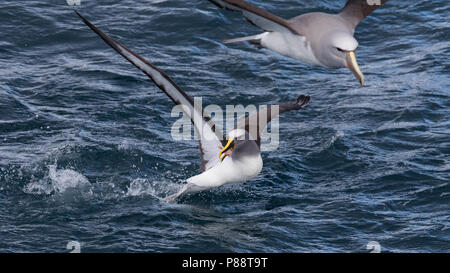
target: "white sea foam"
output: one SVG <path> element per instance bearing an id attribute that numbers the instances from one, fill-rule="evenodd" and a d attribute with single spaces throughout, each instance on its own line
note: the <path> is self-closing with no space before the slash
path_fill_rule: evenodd
<path id="1" fill-rule="evenodd" d="M 156 196 L 156 192 L 152 184 L 146 179 L 139 178 L 132 181 L 127 189 L 126 196 L 134 196 L 147 195 L 147 194 Z"/>
<path id="2" fill-rule="evenodd" d="M 126 192 L 125 196 L 138 196 L 149 195 L 161 200 L 164 197 L 171 193 L 178 191 L 183 185 L 166 181 L 150 181 L 147 179 L 142 178 L 138 178 L 133 180 L 127 188 L 127 192 Z"/>
<path id="3" fill-rule="evenodd" d="M 82 188 L 87 187 L 91 185 L 87 178 L 82 174 L 70 169 L 66 169 L 58 170 L 56 165 L 49 165 L 49 172 L 47 176 L 40 180 L 36 182 L 31 182 L 26 185 L 23 189 L 25 193 L 34 194 L 42 194 L 63 193 L 67 190 L 73 188 Z"/>
<path id="4" fill-rule="evenodd" d="M 334 144 L 336 140 L 338 140 L 340 138 L 344 137 L 345 133 L 344 135 L 344 132 L 339 130 L 339 131 L 336 132 L 331 138 L 329 145 L 330 146 Z"/>
<path id="5" fill-rule="evenodd" d="M 416 122 L 387 122 L 379 127 L 374 131 L 378 132 L 387 130 L 404 129 L 405 129 L 417 126 L 420 125 Z"/>

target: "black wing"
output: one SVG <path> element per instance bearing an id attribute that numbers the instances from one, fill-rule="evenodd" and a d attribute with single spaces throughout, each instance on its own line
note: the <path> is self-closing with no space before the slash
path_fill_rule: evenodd
<path id="1" fill-rule="evenodd" d="M 348 21 L 355 27 L 365 18 L 387 1 L 388 0 L 348 0 L 346 4 L 340 13 L 340 15 Z"/>
<path id="2" fill-rule="evenodd" d="M 221 8 L 225 8 L 234 11 L 238 11 L 242 12 L 246 19 L 251 23 L 261 28 L 266 31 L 289 32 L 298 35 L 303 35 L 293 28 L 288 21 L 249 3 L 242 0 L 208 0 Z"/>
<path id="3" fill-rule="evenodd" d="M 310 100 L 310 96 L 301 95 L 297 98 L 284 103 L 277 105 L 273 105 L 268 108 L 260 110 L 250 115 L 238 123 L 237 128 L 240 128 L 246 130 L 252 138 L 254 141 L 255 139 L 259 147 L 260 146 L 261 134 L 264 129 L 271 120 L 278 115 L 288 111 L 298 110 L 307 106 Z"/>
<path id="4" fill-rule="evenodd" d="M 215 126 L 212 120 L 208 116 L 203 114 L 203 109 L 194 106 L 194 101 L 182 90 L 178 87 L 168 75 L 134 52 L 104 33 L 82 16 L 76 11 L 74 12 L 82 19 L 84 23 L 92 29 L 96 33 L 109 45 L 116 51 L 131 63 L 146 74 L 175 104 L 182 105 L 183 111 L 189 116 L 195 127 L 200 139 L 200 148 L 202 156 L 201 170 L 207 170 L 219 162 L 218 155 L 220 151 L 219 146 L 223 145 L 224 138 L 222 133 Z"/>

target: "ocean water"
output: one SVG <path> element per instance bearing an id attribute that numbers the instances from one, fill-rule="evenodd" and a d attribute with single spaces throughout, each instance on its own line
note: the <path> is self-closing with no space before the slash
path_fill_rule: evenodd
<path id="1" fill-rule="evenodd" d="M 3 0 L 0 4 L 0 218 L 0 252 L 69 252 L 68 243 L 74 240 L 82 252 L 369 252 L 367 245 L 374 240 L 382 252 L 450 252 L 450 22 L 450 6 L 443 0 L 414 2 L 391 0 L 359 24 L 355 35 L 359 42 L 357 56 L 367 84 L 363 89 L 347 69 L 329 70 L 304 64 L 245 43 L 225 46 L 219 42 L 224 39 L 256 34 L 260 31 L 245 21 L 240 14 L 221 10 L 206 0 L 82 1 L 76 9 L 104 31 L 140 54 L 168 73 L 188 95 L 202 97 L 204 105 L 274 104 L 305 94 L 311 95 L 310 105 L 303 110 L 280 116 L 280 141 L 277 151 L 263 153 L 264 168 L 258 177 L 244 184 L 223 187 L 185 197 L 174 203 L 165 203 L 159 199 L 177 190 L 188 177 L 199 174 L 200 154 L 196 140 L 173 141 L 170 129 L 177 118 L 171 117 L 172 103 L 147 77 L 119 56 L 80 21 L 66 1 L 23 1 Z M 285 19 L 311 11 L 336 12 L 346 1 L 315 0 L 300 1 L 251 1 Z"/>

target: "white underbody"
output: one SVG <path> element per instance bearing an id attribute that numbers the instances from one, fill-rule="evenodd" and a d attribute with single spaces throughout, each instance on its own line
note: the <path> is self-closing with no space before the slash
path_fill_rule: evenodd
<path id="1" fill-rule="evenodd" d="M 187 179 L 187 183 L 195 185 L 198 190 L 204 190 L 209 188 L 218 187 L 228 183 L 241 183 L 252 179 L 258 175 L 261 172 L 263 164 L 261 156 L 259 154 L 258 156 L 246 157 L 236 161 L 229 157 L 227 157 L 220 163 L 200 174 Z"/>
<path id="2" fill-rule="evenodd" d="M 308 42 L 304 36 L 296 35 L 287 33 L 277 32 L 266 32 L 260 35 L 261 42 L 261 46 L 286 56 L 303 61 L 304 62 L 315 65 L 322 65 L 316 58 L 314 55 L 309 42 Z"/>

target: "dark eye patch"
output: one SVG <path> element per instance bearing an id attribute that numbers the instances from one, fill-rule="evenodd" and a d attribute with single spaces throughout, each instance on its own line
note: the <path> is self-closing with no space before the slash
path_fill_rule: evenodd
<path id="1" fill-rule="evenodd" d="M 337 47 L 337 50 L 341 52 L 346 52 L 342 49 Z"/>

